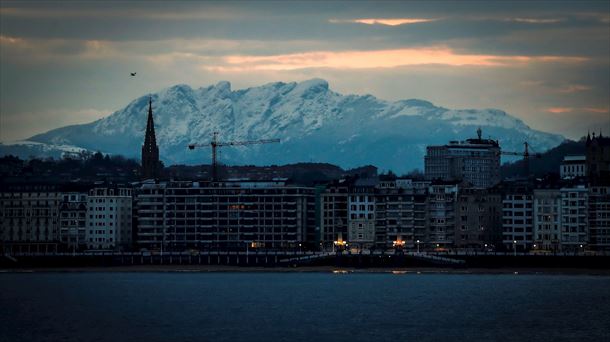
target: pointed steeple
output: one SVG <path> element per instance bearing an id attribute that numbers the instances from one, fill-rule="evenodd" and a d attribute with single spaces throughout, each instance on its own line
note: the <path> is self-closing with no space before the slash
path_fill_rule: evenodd
<path id="1" fill-rule="evenodd" d="M 149 104 L 147 122 L 144 143 L 142 147 L 142 170 L 141 174 L 143 179 L 157 178 L 159 171 L 159 153 L 155 135 L 154 124 L 152 109 L 152 97 L 149 97 Z"/>

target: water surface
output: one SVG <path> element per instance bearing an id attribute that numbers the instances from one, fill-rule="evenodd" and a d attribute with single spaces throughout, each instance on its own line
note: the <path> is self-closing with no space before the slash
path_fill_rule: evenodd
<path id="1" fill-rule="evenodd" d="M 413 274 L 249 273 L 118 273 L 0 273 L 0 341 L 264 341 L 279 340 L 302 341 L 447 341 L 462 340 L 567 341 L 593 339 L 610 340 L 610 277 L 578 275 L 507 275 Z"/>

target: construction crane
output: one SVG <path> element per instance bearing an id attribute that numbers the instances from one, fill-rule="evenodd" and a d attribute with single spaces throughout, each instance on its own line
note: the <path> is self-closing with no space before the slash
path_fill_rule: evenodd
<path id="1" fill-rule="evenodd" d="M 247 141 L 238 141 L 222 142 L 218 141 L 218 132 L 213 132 L 213 136 L 212 140 L 208 143 L 204 144 L 188 144 L 188 149 L 193 150 L 197 147 L 212 147 L 212 181 L 218 181 L 218 173 L 217 152 L 217 148 L 229 146 L 242 146 L 259 144 L 278 143 L 280 142 L 280 139 L 266 139 Z"/>
<path id="2" fill-rule="evenodd" d="M 503 155 L 519 156 L 523 156 L 524 168 L 526 177 L 529 176 L 529 159 L 532 154 L 530 154 L 529 150 L 529 146 L 528 142 L 524 142 L 524 152 L 517 152 L 501 151 L 500 154 Z M 541 157 L 540 153 L 535 153 L 532 155 L 536 158 L 540 158 Z"/>

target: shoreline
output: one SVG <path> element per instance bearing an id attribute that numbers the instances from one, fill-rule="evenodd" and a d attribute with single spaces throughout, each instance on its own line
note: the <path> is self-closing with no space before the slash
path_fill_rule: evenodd
<path id="1" fill-rule="evenodd" d="M 610 276 L 610 269 L 566 268 L 521 268 L 517 267 L 501 268 L 445 268 L 423 267 L 365 268 L 339 267 L 328 266 L 298 267 L 254 267 L 232 266 L 184 266 L 178 267 L 174 265 L 153 265 L 145 266 L 139 265 L 137 266 L 111 266 L 89 267 L 44 267 L 22 268 L 0 268 L 0 274 L 19 273 L 321 273 L 344 274 L 381 274 L 404 275 L 439 274 L 470 274 L 475 275 L 492 274 L 503 275 L 509 274 L 536 275 L 579 275 Z"/>

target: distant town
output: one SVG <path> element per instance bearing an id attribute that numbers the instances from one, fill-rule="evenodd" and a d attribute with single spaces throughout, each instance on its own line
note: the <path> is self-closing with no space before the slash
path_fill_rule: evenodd
<path id="1" fill-rule="evenodd" d="M 88 165 L 102 164 L 109 166 L 105 172 L 77 176 L 73 173 L 55 173 L 50 177 L 39 176 L 45 171 L 24 170 L 22 160 L 5 156 L 0 167 L 3 177 L 0 183 L 0 248 L 5 256 L 40 254 L 119 252 L 146 255 L 162 253 L 186 253 L 190 256 L 212 251 L 221 252 L 344 253 L 427 252 L 458 252 L 552 254 L 556 253 L 601 254 L 610 251 L 610 139 L 599 134 L 587 134 L 583 155 L 564 155 L 558 170 L 542 177 L 531 176 L 530 163 L 540 156 L 529 151 L 526 141 L 522 152 L 504 152 L 497 140 L 484 139 L 480 128 L 475 137 L 427 148 L 424 172 L 400 176 L 391 173 L 379 174 L 373 166 L 346 171 L 324 164 L 304 166 L 258 168 L 254 167 L 222 168 L 215 160 L 216 148 L 224 145 L 214 136 L 210 146 L 189 146 L 189 148 L 212 147 L 213 163 L 206 171 L 196 167 L 163 167 L 159 157 L 152 107 L 150 102 L 140 165 L 120 157 L 110 157 L 99 154 L 86 156 Z M 511 155 L 521 159 L 522 176 L 503 179 L 500 172 L 502 155 Z M 79 156 L 67 155 L 62 162 L 66 170 L 74 170 L 83 163 Z M 277 142 L 277 140 L 223 143 L 227 146 Z"/>

